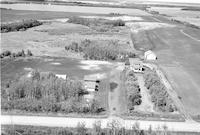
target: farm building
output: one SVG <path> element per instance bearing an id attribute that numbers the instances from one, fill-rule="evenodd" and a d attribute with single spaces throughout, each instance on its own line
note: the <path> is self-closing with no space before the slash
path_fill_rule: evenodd
<path id="1" fill-rule="evenodd" d="M 98 91 L 99 81 L 96 76 L 84 76 L 84 83 L 85 89 L 89 92 L 91 92 Z"/>
<path id="2" fill-rule="evenodd" d="M 141 60 L 134 58 L 129 58 L 130 68 L 132 70 L 135 72 L 142 72 L 143 70 L 143 62 Z"/>
<path id="3" fill-rule="evenodd" d="M 145 52 L 144 55 L 145 59 L 148 60 L 156 60 L 157 58 L 156 54 L 152 51 L 150 50 L 149 50 Z"/>

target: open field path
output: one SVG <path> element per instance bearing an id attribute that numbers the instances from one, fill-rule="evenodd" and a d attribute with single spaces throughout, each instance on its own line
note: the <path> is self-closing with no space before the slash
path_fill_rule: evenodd
<path id="1" fill-rule="evenodd" d="M 132 126 L 136 124 L 136 123 L 139 124 L 141 130 L 148 130 L 151 124 L 152 130 L 165 130 L 161 127 L 166 126 L 168 127 L 168 131 L 172 131 L 191 132 L 199 132 L 200 134 L 200 123 L 190 122 L 173 122 L 155 121 L 135 120 L 124 120 L 120 118 L 116 117 L 102 118 L 103 119 L 97 118 L 82 118 L 62 117 L 53 117 L 33 116 L 27 116 L 7 115 L 2 115 L 1 118 L 1 124 L 4 125 L 25 125 L 38 126 L 57 127 L 72 127 L 72 128 L 76 127 L 78 123 L 85 123 L 86 128 L 92 128 L 94 123 L 98 121 L 99 122 L 101 122 L 101 126 L 102 128 L 106 128 L 109 123 L 113 122 L 114 119 L 116 123 L 117 122 L 120 127 L 124 127 L 126 129 L 132 129 Z"/>
<path id="2" fill-rule="evenodd" d="M 200 39 L 198 39 L 186 33 L 182 30 L 179 31 L 184 34 L 186 36 L 198 42 L 200 42 Z"/>

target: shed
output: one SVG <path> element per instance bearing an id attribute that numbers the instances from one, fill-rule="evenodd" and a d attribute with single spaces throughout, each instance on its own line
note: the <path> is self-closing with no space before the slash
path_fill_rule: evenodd
<path id="1" fill-rule="evenodd" d="M 144 55 L 145 59 L 148 60 L 156 60 L 157 58 L 156 54 L 152 51 L 150 50 L 149 50 L 145 52 Z"/>

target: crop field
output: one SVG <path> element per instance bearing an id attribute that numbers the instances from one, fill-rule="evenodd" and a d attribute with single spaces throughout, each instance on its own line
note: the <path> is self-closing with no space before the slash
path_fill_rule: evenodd
<path id="1" fill-rule="evenodd" d="M 94 15 L 91 13 L 87 13 L 89 14 L 83 13 L 75 13 L 69 12 L 71 13 L 67 12 L 69 13 L 63 12 L 59 12 L 43 11 L 35 11 L 19 10 L 4 9 L 0 9 L 1 11 L 1 18 L 0 18 L 2 23 L 8 22 L 19 21 L 24 20 L 22 19 L 27 20 L 31 19 L 40 20 L 46 20 L 62 18 L 67 18 L 71 16 L 83 15 L 85 16 L 90 15 Z"/>
<path id="2" fill-rule="evenodd" d="M 49 11 L 61 11 L 66 12 L 87 13 L 91 13 L 93 11 L 92 13 L 94 14 L 105 14 L 114 13 L 127 14 L 135 16 L 150 16 L 152 15 L 144 11 L 137 9 L 133 8 L 129 9 L 122 8 L 118 8 L 100 7 L 94 7 L 80 6 L 76 6 L 58 5 L 52 5 L 36 4 L 2 4 L 2 6 L 3 8 L 19 10 L 27 10 L 44 11 L 42 10 Z"/>
<path id="3" fill-rule="evenodd" d="M 182 22 L 186 22 L 197 26 L 200 26 L 200 11 L 198 10 L 182 10 L 182 8 L 178 8 L 172 7 L 174 8 L 166 7 L 151 7 L 150 9 L 154 11 L 156 11 L 160 13 L 161 14 L 167 15 L 169 18 L 170 19 L 174 19 Z M 197 9 L 199 9 L 198 7 Z"/>
<path id="4" fill-rule="evenodd" d="M 187 17 L 189 17 L 194 18 L 199 16 L 199 11 L 191 11 L 181 10 L 181 8 L 177 8 L 173 7 L 174 8 L 166 7 L 151 7 L 151 10 L 156 11 L 157 11 L 161 14 L 165 14 L 171 16 Z"/>
<path id="5" fill-rule="evenodd" d="M 200 41 L 199 36 L 200 38 L 200 30 L 192 28 L 181 25 L 175 25 L 175 27 L 169 28 L 171 27 L 165 28 L 159 28 L 148 30 L 146 31 L 146 35 L 142 34 L 140 36 L 141 38 L 145 36 L 144 41 L 138 42 L 138 46 L 142 47 L 146 47 L 155 51 L 158 57 L 158 64 L 162 66 L 163 70 L 166 74 L 173 87 L 181 98 L 181 100 L 185 107 L 188 112 L 192 115 L 200 115 L 200 108 L 199 104 L 200 104 L 199 100 L 200 90 L 200 75 L 199 77 L 200 71 L 200 47 L 199 45 Z M 150 44 L 146 45 L 142 44 L 145 40 Z"/>

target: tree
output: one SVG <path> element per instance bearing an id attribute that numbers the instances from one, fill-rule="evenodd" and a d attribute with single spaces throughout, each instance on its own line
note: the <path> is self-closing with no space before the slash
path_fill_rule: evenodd
<path id="1" fill-rule="evenodd" d="M 77 128 L 76 126 L 77 134 L 80 135 L 86 135 L 87 131 L 87 128 L 85 127 L 85 123 L 78 123 Z"/>
<path id="2" fill-rule="evenodd" d="M 33 56 L 32 52 L 28 49 L 27 52 L 27 56 Z"/>

